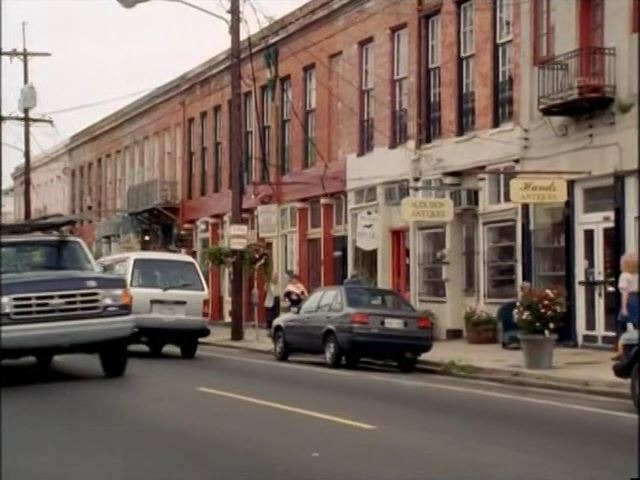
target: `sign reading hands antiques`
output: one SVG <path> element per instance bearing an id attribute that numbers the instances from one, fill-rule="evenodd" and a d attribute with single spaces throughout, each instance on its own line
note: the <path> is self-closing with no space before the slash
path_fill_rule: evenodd
<path id="1" fill-rule="evenodd" d="M 451 198 L 425 198 L 407 197 L 402 200 L 401 209 L 403 219 L 408 222 L 450 222 L 454 216 L 454 207 Z"/>
<path id="2" fill-rule="evenodd" d="M 567 199 L 567 185 L 565 179 L 543 178 L 515 178 L 510 181 L 510 197 L 512 202 L 517 203 L 564 203 Z"/>

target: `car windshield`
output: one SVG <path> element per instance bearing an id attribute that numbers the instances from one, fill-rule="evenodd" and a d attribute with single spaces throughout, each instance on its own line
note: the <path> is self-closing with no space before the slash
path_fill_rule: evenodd
<path id="1" fill-rule="evenodd" d="M 166 290 L 176 290 L 203 291 L 203 285 L 199 275 L 195 264 L 187 261 L 173 260 L 149 259 L 135 259 L 133 270 L 132 287 L 149 288 L 154 288 Z"/>
<path id="2" fill-rule="evenodd" d="M 61 271 L 65 270 L 86 271 L 94 271 L 94 266 L 82 245 L 78 241 L 66 240 L 51 240 L 49 241 L 35 241 L 3 242 L 1 246 L 1 270 L 3 274 L 43 271 Z"/>
<path id="3" fill-rule="evenodd" d="M 347 303 L 349 307 L 356 308 L 378 309 L 391 310 L 398 310 L 412 312 L 416 310 L 403 298 L 398 294 L 392 291 L 387 290 L 367 288 L 348 287 L 344 290 L 346 291 Z"/>

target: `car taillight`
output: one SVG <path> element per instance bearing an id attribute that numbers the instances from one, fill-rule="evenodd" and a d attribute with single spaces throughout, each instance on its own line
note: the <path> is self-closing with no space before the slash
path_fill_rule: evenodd
<path id="1" fill-rule="evenodd" d="M 362 325 L 366 325 L 369 324 L 369 315 L 368 315 L 364 313 L 355 313 L 351 315 L 350 322 L 352 324 Z"/>
<path id="2" fill-rule="evenodd" d="M 209 299 L 204 299 L 203 301 L 202 310 L 202 314 L 203 318 L 208 318 L 209 316 L 209 308 L 210 304 L 209 303 Z"/>
<path id="3" fill-rule="evenodd" d="M 422 317 L 418 318 L 418 328 L 421 329 L 427 329 L 431 328 L 432 324 L 428 317 L 424 316 L 426 317 Z"/>

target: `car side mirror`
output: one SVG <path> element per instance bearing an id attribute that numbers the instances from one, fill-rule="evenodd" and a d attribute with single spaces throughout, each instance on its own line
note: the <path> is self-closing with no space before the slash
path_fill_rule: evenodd
<path id="1" fill-rule="evenodd" d="M 104 273 L 104 266 L 100 264 L 97 264 L 95 268 L 95 271 L 98 273 Z"/>

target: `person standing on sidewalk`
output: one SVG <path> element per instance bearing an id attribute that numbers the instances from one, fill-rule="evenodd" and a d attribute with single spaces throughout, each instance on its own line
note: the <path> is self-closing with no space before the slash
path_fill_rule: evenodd
<path id="1" fill-rule="evenodd" d="M 618 282 L 618 287 L 621 297 L 621 306 L 619 314 L 616 320 L 616 328 L 617 340 L 626 331 L 629 324 L 638 329 L 640 318 L 639 277 L 638 279 L 638 258 L 636 254 L 632 253 L 626 253 L 621 259 L 621 272 Z M 620 352 L 620 345 L 618 340 L 617 345 L 617 351 Z"/>
<path id="2" fill-rule="evenodd" d="M 270 331 L 274 320 L 280 315 L 280 297 L 278 276 L 277 272 L 273 272 L 272 276 L 266 287 L 266 295 L 264 305 L 266 309 L 266 319 L 267 329 Z"/>
<path id="3" fill-rule="evenodd" d="M 289 282 L 285 288 L 283 296 L 288 306 L 290 311 L 293 311 L 299 307 L 308 296 L 308 292 L 306 288 L 302 283 L 298 275 L 296 274 L 291 274 Z"/>

